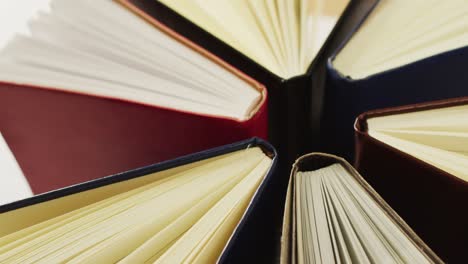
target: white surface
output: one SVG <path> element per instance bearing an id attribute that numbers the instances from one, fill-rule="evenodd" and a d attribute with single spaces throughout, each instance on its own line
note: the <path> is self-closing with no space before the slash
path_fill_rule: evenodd
<path id="1" fill-rule="evenodd" d="M 28 32 L 27 29 L 27 23 L 28 19 L 32 17 L 40 10 L 48 10 L 48 4 L 49 0 L 0 0 L 0 48 L 4 46 L 9 39 L 17 32 L 24 33 Z"/>
<path id="2" fill-rule="evenodd" d="M 7 144 L 0 133 L 0 205 L 4 204 L 25 198 L 32 196 L 32 192 L 27 181 L 24 176 L 21 170 Z"/>
<path id="3" fill-rule="evenodd" d="M 27 33 L 27 22 L 29 18 L 33 17 L 38 10 L 47 10 L 49 0 L 0 0 L 0 48 L 2 48 L 15 33 Z M 8 146 L 0 133 L 0 205 L 4 204 L 32 196 L 32 192 L 22 172 Z"/>

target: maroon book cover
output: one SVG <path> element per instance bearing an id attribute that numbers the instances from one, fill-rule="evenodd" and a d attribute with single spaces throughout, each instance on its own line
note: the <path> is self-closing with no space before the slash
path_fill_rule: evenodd
<path id="1" fill-rule="evenodd" d="M 466 249 L 468 245 L 468 213 L 466 209 L 468 202 L 468 182 L 463 180 L 405 153 L 372 137 L 368 134 L 367 123 L 367 118 L 405 113 L 468 104 L 468 97 L 425 103 L 371 111 L 360 115 L 355 123 L 356 147 L 356 158 L 355 167 L 368 182 L 435 252 L 445 261 L 456 263 L 466 258 Z"/>

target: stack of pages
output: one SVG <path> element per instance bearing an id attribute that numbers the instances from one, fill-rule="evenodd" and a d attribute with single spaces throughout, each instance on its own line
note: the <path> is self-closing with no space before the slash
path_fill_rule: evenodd
<path id="1" fill-rule="evenodd" d="M 262 200 L 260 186 L 270 186 L 274 155 L 266 144 L 254 139 L 234 145 L 190 156 L 170 162 L 59 190 L 0 207 L 0 263 L 7 263 L 158 263 L 214 263 L 222 254 L 236 260 L 236 249 L 232 250 L 224 249 L 234 240 L 242 239 L 239 229 L 248 227 L 252 211 Z M 259 240 L 264 239 L 259 231 Z M 266 240 L 272 235 L 266 235 Z"/>
<path id="2" fill-rule="evenodd" d="M 347 162 L 340 158 L 326 154 L 315 153 L 304 156 L 298 159 L 292 170 L 287 199 L 283 225 L 282 252 L 281 263 L 431 263 L 443 263 L 388 205 Z"/>

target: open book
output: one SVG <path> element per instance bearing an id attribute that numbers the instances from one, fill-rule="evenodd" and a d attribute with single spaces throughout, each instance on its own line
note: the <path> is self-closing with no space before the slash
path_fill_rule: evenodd
<path id="1" fill-rule="evenodd" d="M 468 45 L 468 19 L 466 15 L 468 8 L 468 2 L 463 0 L 445 1 L 434 1 L 430 2 L 423 0 L 406 1 L 402 0 L 381 0 L 363 24 L 337 54 L 333 61 L 334 68 L 344 75 L 356 79 L 360 79 L 405 65 L 435 55 L 459 48 L 463 48 Z"/>
<path id="2" fill-rule="evenodd" d="M 254 208 L 261 198 L 259 188 L 269 182 L 274 157 L 269 152 L 265 153 L 265 146 L 254 140 L 189 156 L 172 161 L 124 173 L 107 178 L 48 193 L 1 207 L 0 222 L 0 262 L 35 263 L 39 262 L 52 263 L 62 262 L 73 263 L 213 263 L 218 259 L 231 240 L 239 239 L 238 235 L 232 235 L 241 226 L 248 226 L 246 211 Z"/>
<path id="3" fill-rule="evenodd" d="M 41 12 L 29 22 L 30 33 L 14 37 L 0 52 L 0 128 L 30 183 L 34 193 L 40 193 L 109 175 L 213 147 L 255 136 L 267 138 L 266 91 L 265 87 L 210 53 L 158 22 L 145 20 L 116 1 L 108 0 L 51 0 L 49 12 Z"/>
<path id="4" fill-rule="evenodd" d="M 442 263 L 440 259 L 428 248 L 406 224 L 364 180 L 346 161 L 331 155 L 314 153 L 306 155 L 298 159 L 291 174 L 285 213 L 283 234 L 282 263 Z"/>
<path id="5" fill-rule="evenodd" d="M 260 1 L 198 0 L 162 0 L 162 2 L 207 31 L 244 54 L 273 73 L 286 79 L 298 75 L 304 74 L 323 45 L 350 1 L 346 0 L 334 0 L 330 1 L 320 0 Z"/>
<path id="6" fill-rule="evenodd" d="M 205 56 L 185 45 L 166 32 L 156 28 L 112 0 L 87 1 L 53 0 L 50 13 L 41 13 L 29 23 L 31 34 L 27 36 L 17 36 L 0 52 L 0 80 L 33 85 L 136 102 L 195 113 L 220 116 L 244 120 L 249 118 L 261 99 L 261 92 Z"/>
<path id="7" fill-rule="evenodd" d="M 26 179 L 13 154 L 1 134 L 0 135 L 0 205 L 8 203 L 22 199 L 32 196 L 32 192 L 30 187 Z"/>
<path id="8" fill-rule="evenodd" d="M 375 117 L 367 119 L 368 132 L 369 136 L 423 161 L 449 173 L 467 182 L 468 182 L 468 122 L 468 105 L 463 105 L 409 112 Z"/>
<path id="9" fill-rule="evenodd" d="M 451 99 L 370 111 L 360 115 L 356 122 L 356 167 L 363 176 L 441 258 L 449 262 L 463 262 L 467 255 L 462 251 L 468 243 L 468 230 L 466 226 L 468 215 L 464 209 L 468 201 L 468 140 L 468 127 L 466 123 L 468 119 L 468 97 Z"/>

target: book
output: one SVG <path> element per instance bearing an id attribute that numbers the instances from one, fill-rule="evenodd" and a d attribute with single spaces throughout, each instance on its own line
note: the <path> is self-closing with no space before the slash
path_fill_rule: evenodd
<path id="1" fill-rule="evenodd" d="M 333 155 L 321 153 L 311 153 L 299 158 L 294 165 L 292 170 L 289 184 L 284 216 L 281 258 L 281 263 L 443 263 L 433 252 L 392 209 L 346 160 Z"/>
<path id="2" fill-rule="evenodd" d="M 337 154 L 352 161 L 354 154 L 353 122 L 359 114 L 369 110 L 450 98 L 454 97 L 467 96 L 468 92 L 465 88 L 468 78 L 464 72 L 468 65 L 468 50 L 467 19 L 463 14 L 468 11 L 467 1 L 444 1 L 431 4 L 426 1 L 397 1 L 381 0 L 375 7 L 330 59 L 328 63 L 326 91 L 324 105 L 322 137 L 324 143 L 321 150 Z"/>
<path id="3" fill-rule="evenodd" d="M 32 196 L 32 192 L 30 187 L 14 156 L 1 134 L 0 135 L 0 173 L 1 177 L 0 192 L 0 205 L 12 202 L 18 200 L 26 198 Z"/>
<path id="4" fill-rule="evenodd" d="M 305 73 L 310 64 L 318 53 L 349 3 L 349 0 L 319 1 L 264 1 L 260 2 L 244 1 L 187 1 L 183 0 L 173 1 L 162 0 L 160 1 L 208 32 L 231 46 L 271 72 L 286 79 Z"/>
<path id="5" fill-rule="evenodd" d="M 468 245 L 468 230 L 466 226 L 468 215 L 463 209 L 468 201 L 467 154 L 466 133 L 467 129 L 465 121 L 468 116 L 468 98 L 465 97 L 378 110 L 370 111 L 360 115 L 356 122 L 356 167 L 366 179 L 382 196 L 407 222 L 415 231 L 445 262 L 463 262 L 466 257 L 462 250 Z"/>
<path id="6" fill-rule="evenodd" d="M 159 23 L 148 23 L 116 2 L 107 0 L 86 1 L 54 0 L 51 4 L 50 12 L 43 12 L 30 22 L 30 34 L 13 38 L 0 53 L 0 130 L 19 163 L 34 193 L 40 193 L 123 171 L 254 136 L 267 138 L 267 92 L 264 86 L 197 45 Z"/>
<path id="7" fill-rule="evenodd" d="M 280 161 L 285 173 L 297 157 L 303 153 L 310 152 L 319 142 L 315 136 L 319 131 L 323 96 L 323 65 L 334 50 L 375 3 L 377 0 L 353 1 L 338 0 L 330 1 L 263 1 L 235 1 L 185 1 L 121 0 L 118 1 L 149 21 L 157 21 L 163 23 L 175 31 L 203 47 L 266 86 L 268 90 L 269 141 L 282 153 Z M 268 67 L 257 55 L 272 57 L 280 51 L 269 48 L 245 53 L 243 48 L 236 45 L 254 41 L 260 38 L 259 42 L 264 43 L 270 39 L 264 34 L 251 33 L 257 32 L 270 23 L 275 25 L 265 29 L 282 33 L 282 27 L 277 23 L 287 12 L 294 13 L 297 18 L 302 17 L 316 22 L 312 26 L 325 25 L 323 32 L 329 32 L 327 36 L 317 38 L 315 33 L 303 35 L 311 43 L 321 39 L 322 47 L 317 51 L 318 45 L 309 51 L 315 54 L 314 58 L 304 59 L 304 69 L 288 75 L 283 75 Z M 263 19 L 251 27 L 249 23 L 258 18 L 265 18 L 265 9 L 273 12 L 269 19 Z M 235 42 L 230 42 L 234 37 L 230 34 L 225 38 L 224 31 L 236 32 Z M 241 18 L 248 17 L 237 24 L 234 14 L 241 14 Z M 222 16 L 233 18 L 225 21 L 217 18 Z M 294 4 L 297 8 L 288 8 Z M 310 9 L 302 8 L 310 5 Z M 299 48 L 291 52 L 299 52 Z M 276 6 L 276 11 L 270 8 Z M 250 10 L 260 10 L 255 13 Z M 221 29 L 220 32 L 211 29 Z M 245 35 L 238 35 L 245 31 Z M 289 38 L 285 40 L 295 41 Z"/>
<path id="8" fill-rule="evenodd" d="M 49 262 L 135 263 L 152 262 L 176 263 L 183 262 L 212 263 L 216 261 L 230 263 L 248 259 L 260 261 L 272 255 L 264 249 L 271 245 L 273 232 L 267 223 L 276 209 L 267 205 L 274 197 L 270 191 L 277 177 L 275 170 L 277 159 L 274 147 L 259 139 L 250 139 L 168 161 L 43 194 L 9 204 L 0 207 L 0 259 L 4 262 L 20 261 L 24 263 Z"/>

